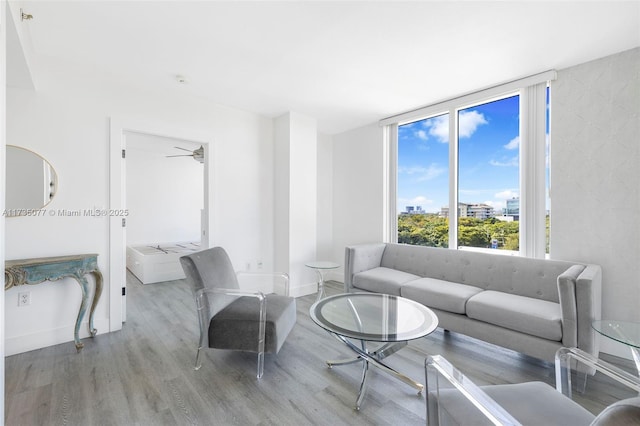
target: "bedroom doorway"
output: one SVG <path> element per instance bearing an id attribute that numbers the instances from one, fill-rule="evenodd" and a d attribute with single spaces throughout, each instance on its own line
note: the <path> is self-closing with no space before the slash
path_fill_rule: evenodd
<path id="1" fill-rule="evenodd" d="M 131 132 L 125 132 L 126 142 L 126 192 L 127 220 L 125 231 L 126 237 L 126 268 L 143 284 L 151 284 L 185 278 L 178 257 L 201 250 L 204 191 L 204 161 L 202 145 L 189 141 Z M 123 320 L 126 319 L 126 296 L 123 308 Z"/>
<path id="2" fill-rule="evenodd" d="M 202 185 L 199 191 L 202 197 L 202 207 L 199 214 L 191 212 L 190 222 L 199 222 L 198 229 L 201 248 L 209 248 L 213 221 L 211 216 L 213 197 L 213 175 L 212 171 L 213 145 L 207 135 L 189 130 L 168 127 L 162 123 L 141 123 L 111 118 L 110 153 L 110 190 L 109 211 L 127 213 L 129 207 L 127 203 L 127 157 L 133 156 L 144 164 L 146 155 L 139 150 L 154 143 L 165 146 L 162 151 L 154 154 L 156 160 L 173 160 L 163 169 L 167 170 L 180 162 L 184 165 L 189 164 L 202 168 Z M 108 293 L 109 291 L 109 315 L 110 331 L 120 330 L 126 318 L 126 261 L 128 221 L 137 222 L 135 217 L 128 218 L 124 215 L 110 215 L 109 223 L 110 235 Z M 164 234 L 167 238 L 178 235 L 190 235 L 191 239 L 197 239 L 193 230 L 186 234 L 182 234 L 178 231 Z M 149 165 L 149 171 L 156 173 L 160 165 Z M 182 158 L 168 157 L 173 155 L 188 155 Z M 143 234 L 138 233 L 136 238 L 144 238 Z M 183 149 L 174 149 L 174 145 Z"/>

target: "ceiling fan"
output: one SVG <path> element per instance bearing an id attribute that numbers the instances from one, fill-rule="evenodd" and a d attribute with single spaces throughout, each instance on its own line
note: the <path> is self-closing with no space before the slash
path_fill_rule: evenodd
<path id="1" fill-rule="evenodd" d="M 180 147 L 174 147 L 174 148 L 189 152 L 191 153 L 189 154 L 177 155 L 172 155 L 166 156 L 167 158 L 172 157 L 192 157 L 197 161 L 201 163 L 204 163 L 204 149 L 202 145 L 199 148 L 192 151 L 191 150 Z"/>

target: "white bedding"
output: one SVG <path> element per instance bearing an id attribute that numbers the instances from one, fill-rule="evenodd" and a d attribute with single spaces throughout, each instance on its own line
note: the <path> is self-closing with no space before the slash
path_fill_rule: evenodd
<path id="1" fill-rule="evenodd" d="M 200 242 L 174 242 L 172 243 L 156 243 L 131 246 L 127 246 L 127 267 L 143 284 L 147 284 L 181 279 L 185 278 L 179 259 L 181 256 L 201 250 Z"/>

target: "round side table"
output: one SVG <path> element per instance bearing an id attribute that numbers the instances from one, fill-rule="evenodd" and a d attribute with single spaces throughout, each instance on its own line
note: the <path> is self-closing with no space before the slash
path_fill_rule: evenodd
<path id="1" fill-rule="evenodd" d="M 316 301 L 321 300 L 325 296 L 324 283 L 324 272 L 328 270 L 338 269 L 341 265 L 337 263 L 329 261 L 313 261 L 305 264 L 305 266 L 315 270 L 317 274 L 318 278 L 317 287 L 318 285 L 317 297 Z"/>

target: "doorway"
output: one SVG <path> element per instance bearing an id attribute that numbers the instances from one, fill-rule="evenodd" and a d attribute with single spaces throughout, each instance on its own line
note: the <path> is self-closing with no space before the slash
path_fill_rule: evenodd
<path id="1" fill-rule="evenodd" d="M 127 139 L 133 135 L 141 135 L 148 138 L 159 138 L 188 143 L 192 146 L 202 146 L 203 186 L 204 197 L 201 218 L 201 248 L 209 248 L 211 243 L 213 192 L 213 152 L 214 146 L 209 136 L 205 133 L 189 129 L 175 128 L 162 123 L 139 122 L 111 117 L 110 124 L 110 191 L 109 210 L 118 212 L 127 211 L 126 193 L 127 185 L 127 170 L 126 166 L 127 148 Z M 110 331 L 121 330 L 123 322 L 126 318 L 126 241 L 127 217 L 114 215 L 109 217 L 109 232 L 110 236 L 108 289 L 109 295 L 109 317 Z M 184 160 L 195 161 L 188 158 L 178 158 Z"/>

